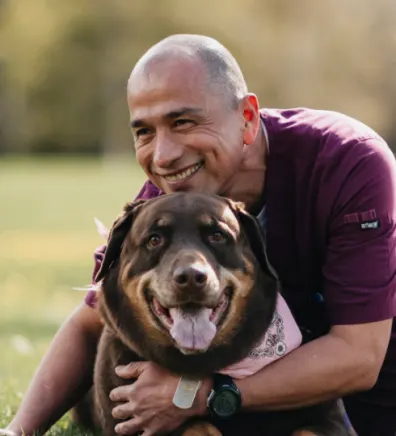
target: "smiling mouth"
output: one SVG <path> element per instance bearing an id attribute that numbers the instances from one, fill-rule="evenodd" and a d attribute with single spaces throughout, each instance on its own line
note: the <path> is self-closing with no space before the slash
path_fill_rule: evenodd
<path id="1" fill-rule="evenodd" d="M 215 307 L 207 307 L 196 304 L 192 304 L 170 307 L 164 307 L 152 294 L 148 301 L 152 313 L 157 319 L 159 323 L 170 335 L 175 343 L 176 347 L 184 354 L 199 353 L 205 352 L 210 346 L 216 334 L 218 329 L 226 317 L 231 303 L 233 291 L 229 286 L 224 291 L 218 303 Z"/>
<path id="2" fill-rule="evenodd" d="M 167 182 L 172 183 L 177 183 L 185 180 L 189 178 L 199 171 L 204 165 L 204 161 L 201 161 L 187 168 L 182 171 L 169 175 L 164 175 L 162 176 Z"/>
<path id="3" fill-rule="evenodd" d="M 161 305 L 159 301 L 154 296 L 150 304 L 150 305 L 154 313 L 159 319 L 162 323 L 166 329 L 170 329 L 174 325 L 175 319 L 179 315 L 177 314 L 185 312 L 187 317 L 192 308 L 188 308 L 188 310 L 184 311 L 182 306 L 170 308 L 167 308 Z M 213 308 L 207 308 L 203 306 L 201 307 L 197 305 L 196 307 L 196 311 L 203 310 L 208 310 L 209 321 L 216 325 L 220 323 L 222 316 L 225 312 L 231 300 L 231 296 L 229 292 L 224 292 L 217 306 Z"/>

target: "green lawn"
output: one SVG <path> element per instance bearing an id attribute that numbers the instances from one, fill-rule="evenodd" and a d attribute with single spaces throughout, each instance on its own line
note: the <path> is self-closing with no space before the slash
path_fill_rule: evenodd
<path id="1" fill-rule="evenodd" d="M 107 159 L 103 160 L 62 158 L 28 159 L 0 159 L 0 348 L 1 352 L 0 367 L 0 427 L 4 427 L 12 417 L 33 374 L 51 339 L 59 326 L 84 297 L 84 293 L 71 289 L 76 286 L 84 286 L 90 282 L 92 267 L 92 251 L 104 242 L 97 233 L 93 218 L 97 217 L 109 226 L 121 210 L 122 206 L 137 193 L 145 177 L 130 155 L 122 159 Z M 71 428 L 66 416 L 48 433 L 52 435 L 82 434 Z"/>

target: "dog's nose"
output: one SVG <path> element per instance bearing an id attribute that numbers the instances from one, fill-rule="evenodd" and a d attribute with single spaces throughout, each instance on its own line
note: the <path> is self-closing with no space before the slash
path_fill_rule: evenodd
<path id="1" fill-rule="evenodd" d="M 197 265 L 191 266 L 180 266 L 175 269 L 173 273 L 173 278 L 178 287 L 185 288 L 191 287 L 196 288 L 201 288 L 205 286 L 207 281 L 208 277 L 207 273 L 204 268 Z"/>

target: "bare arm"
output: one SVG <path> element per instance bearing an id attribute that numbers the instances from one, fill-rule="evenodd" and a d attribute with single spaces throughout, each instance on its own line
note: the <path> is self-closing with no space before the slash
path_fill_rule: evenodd
<path id="1" fill-rule="evenodd" d="M 70 317 L 58 331 L 46 355 L 43 359 L 35 375 L 19 409 L 11 423 L 7 428 L 20 436 L 22 427 L 24 434 L 29 435 L 35 432 L 43 433 L 77 402 L 88 389 L 92 382 L 92 373 L 97 344 L 102 328 L 98 312 L 83 303 Z"/>
<path id="2" fill-rule="evenodd" d="M 329 334 L 299 348 L 255 374 L 247 378 L 235 381 L 241 392 L 243 400 L 243 408 L 249 410 L 276 410 L 292 408 L 312 404 L 339 397 L 352 392 L 370 389 L 375 383 L 385 355 L 389 341 L 392 321 L 386 320 L 367 324 L 333 327 Z"/>

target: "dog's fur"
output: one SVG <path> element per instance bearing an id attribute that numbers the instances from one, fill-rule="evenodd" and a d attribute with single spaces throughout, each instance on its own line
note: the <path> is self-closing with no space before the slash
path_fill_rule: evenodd
<path id="1" fill-rule="evenodd" d="M 265 245 L 256 220 L 244 210 L 241 204 L 213 195 L 178 193 L 146 201 L 141 200 L 126 204 L 123 214 L 115 221 L 111 230 L 105 255 L 97 280 L 102 282 L 99 304 L 105 326 L 99 345 L 94 376 L 92 422 L 101 427 L 105 435 L 113 435 L 116 422 L 110 411 L 116 405 L 109 400 L 110 390 L 125 382 L 114 374 L 115 366 L 139 360 L 153 361 L 177 374 L 197 377 L 206 376 L 246 357 L 269 327 L 274 312 L 279 285 L 266 257 Z M 242 413 L 214 425 L 208 422 L 186 424 L 177 434 L 216 435 L 254 435 L 285 436 L 302 429 L 310 430 L 315 434 L 325 436 L 349 436 L 336 401 L 290 411 L 259 413 Z M 216 308 L 217 326 L 213 338 L 194 336 L 192 340 L 171 331 L 173 307 L 181 309 L 184 317 L 194 317 L 203 308 Z M 87 421 L 87 416 L 80 413 L 81 419 Z"/>

